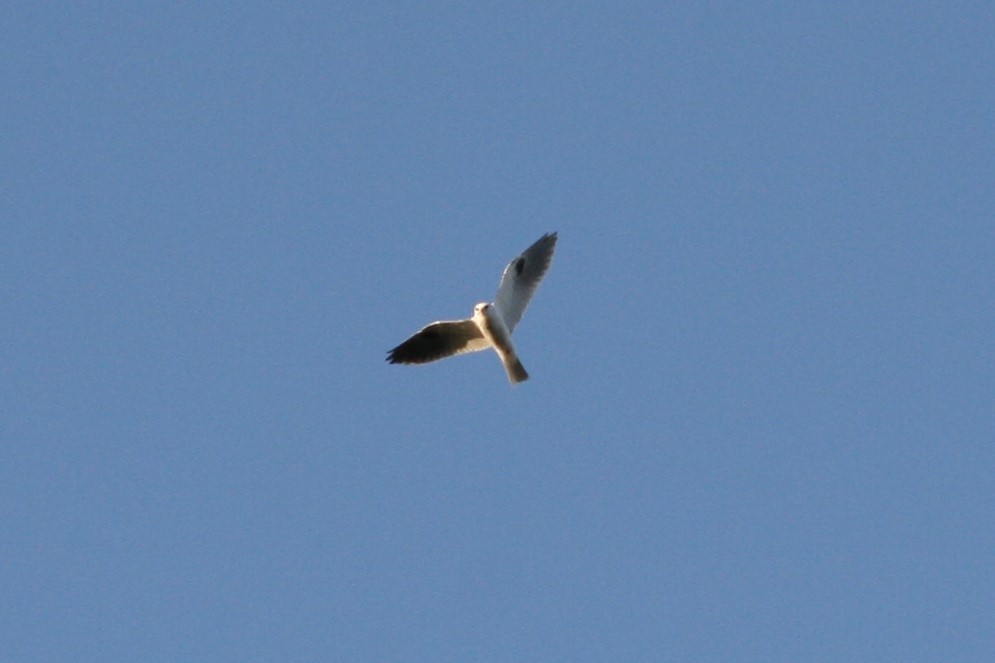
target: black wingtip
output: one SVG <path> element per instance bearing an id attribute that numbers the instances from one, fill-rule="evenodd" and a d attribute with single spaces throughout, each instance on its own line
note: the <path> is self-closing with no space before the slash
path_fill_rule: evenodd
<path id="1" fill-rule="evenodd" d="M 552 241 L 555 245 L 555 243 L 558 238 L 558 234 L 556 230 L 551 232 L 547 232 L 545 233 L 529 247 L 530 249 L 535 247 L 545 242 Z"/>

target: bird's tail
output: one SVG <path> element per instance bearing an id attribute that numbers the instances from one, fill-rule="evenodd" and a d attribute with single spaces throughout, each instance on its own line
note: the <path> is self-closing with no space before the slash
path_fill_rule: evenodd
<path id="1" fill-rule="evenodd" d="M 507 372 L 509 379 L 512 384 L 516 384 L 524 381 L 528 379 L 529 375 L 517 355 L 512 355 L 504 358 L 503 362 Z"/>

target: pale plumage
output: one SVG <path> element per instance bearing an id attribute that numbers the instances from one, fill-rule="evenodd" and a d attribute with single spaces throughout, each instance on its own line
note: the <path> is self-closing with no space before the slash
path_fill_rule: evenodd
<path id="1" fill-rule="evenodd" d="M 420 330 L 400 345 L 389 351 L 387 361 L 391 363 L 412 364 L 427 363 L 458 354 L 494 348 L 502 362 L 513 385 L 529 378 L 518 357 L 511 340 L 511 334 L 521 319 L 539 284 L 550 266 L 558 235 L 554 232 L 545 235 L 508 264 L 504 271 L 494 303 L 477 303 L 472 319 L 434 322 Z"/>

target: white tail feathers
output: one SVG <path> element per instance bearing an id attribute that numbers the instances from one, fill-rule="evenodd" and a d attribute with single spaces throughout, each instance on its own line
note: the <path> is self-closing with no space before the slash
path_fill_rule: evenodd
<path id="1" fill-rule="evenodd" d="M 512 384 L 516 384 L 524 381 L 528 379 L 529 375 L 518 357 L 514 356 L 503 357 L 503 363 L 506 369 L 509 379 Z"/>

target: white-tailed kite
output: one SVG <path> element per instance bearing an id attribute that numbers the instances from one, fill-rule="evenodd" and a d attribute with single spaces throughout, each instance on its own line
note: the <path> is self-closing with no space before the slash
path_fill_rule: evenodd
<path id="1" fill-rule="evenodd" d="M 529 376 L 517 355 L 510 336 L 522 317 L 529 302 L 550 265 L 558 235 L 554 232 L 546 234 L 508 264 L 504 270 L 494 303 L 478 303 L 471 319 L 433 322 L 390 351 L 386 360 L 391 363 L 408 364 L 420 364 L 434 361 L 458 354 L 482 350 L 493 347 L 501 359 L 512 385 L 527 380 Z"/>

